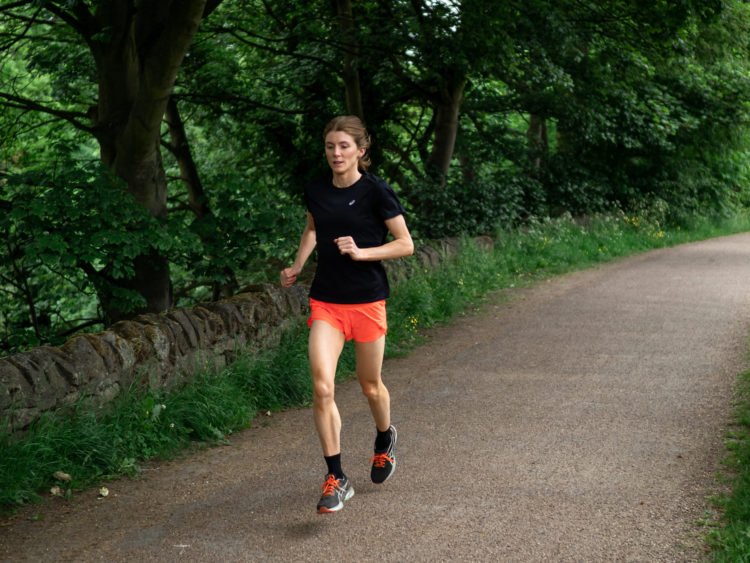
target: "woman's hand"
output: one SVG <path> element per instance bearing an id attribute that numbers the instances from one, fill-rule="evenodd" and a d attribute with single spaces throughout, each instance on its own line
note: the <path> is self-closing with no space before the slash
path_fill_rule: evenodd
<path id="1" fill-rule="evenodd" d="M 414 251 L 414 244 L 402 214 L 385 221 L 387 227 L 394 240 L 380 246 L 375 247 L 359 248 L 351 236 L 339 237 L 333 240 L 342 255 L 349 255 L 354 261 L 372 261 L 393 259 L 411 255 Z"/>
<path id="2" fill-rule="evenodd" d="M 357 246 L 352 236 L 345 236 L 334 239 L 334 243 L 337 245 L 339 250 L 342 255 L 349 255 L 352 260 L 358 261 L 366 259 L 364 251 Z"/>
<path id="3" fill-rule="evenodd" d="M 292 266 L 281 271 L 280 278 L 280 282 L 283 287 L 289 287 L 294 284 L 301 270 Z"/>

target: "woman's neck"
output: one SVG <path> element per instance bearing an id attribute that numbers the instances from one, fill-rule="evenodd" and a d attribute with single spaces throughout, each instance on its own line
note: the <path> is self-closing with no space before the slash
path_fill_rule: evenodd
<path id="1" fill-rule="evenodd" d="M 358 169 L 348 173 L 341 175 L 334 174 L 332 180 L 333 185 L 338 188 L 346 188 L 352 185 L 358 181 L 362 177 L 362 173 Z"/>

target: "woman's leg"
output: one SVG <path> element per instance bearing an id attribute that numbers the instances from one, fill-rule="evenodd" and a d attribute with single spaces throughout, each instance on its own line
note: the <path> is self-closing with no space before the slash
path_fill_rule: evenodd
<path id="1" fill-rule="evenodd" d="M 312 324 L 309 335 L 309 358 L 311 367 L 313 386 L 313 410 L 315 423 L 323 451 L 323 456 L 332 456 L 340 453 L 340 440 L 341 422 L 340 415 L 334 400 L 335 378 L 337 363 L 345 342 L 344 334 L 326 322 L 316 319 Z"/>
<path id="2" fill-rule="evenodd" d="M 390 398 L 389 393 L 382 381 L 381 373 L 385 344 L 385 335 L 376 341 L 368 343 L 356 343 L 357 365 L 357 375 L 364 394 L 368 400 L 370 408 L 378 430 L 374 446 L 375 454 L 371 459 L 371 479 L 373 483 L 380 484 L 387 480 L 394 472 L 396 464 L 396 458 L 394 452 L 397 434 L 395 428 L 391 426 L 390 413 Z"/>
<path id="3" fill-rule="evenodd" d="M 373 342 L 364 343 L 360 342 L 355 342 L 357 376 L 363 393 L 367 398 L 371 411 L 377 427 L 380 431 L 387 431 L 391 425 L 390 414 L 390 399 L 388 391 L 382 381 L 381 374 L 385 345 L 385 335 Z"/>

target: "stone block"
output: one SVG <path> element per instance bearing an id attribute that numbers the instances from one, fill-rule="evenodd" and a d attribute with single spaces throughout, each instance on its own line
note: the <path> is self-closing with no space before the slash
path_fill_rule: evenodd
<path id="1" fill-rule="evenodd" d="M 15 409 L 27 406 L 33 395 L 33 389 L 28 381 L 17 367 L 6 359 L 0 359 L 0 419 L 4 418 L 9 414 L 11 409 Z"/>
<path id="2" fill-rule="evenodd" d="M 43 349 L 37 348 L 29 352 L 8 356 L 8 361 L 15 366 L 30 385 L 32 393 L 25 406 L 35 407 L 43 411 L 56 407 L 58 396 L 57 392 L 62 389 L 64 393 L 68 386 L 64 379 L 53 370 L 49 370 L 50 361 Z"/>
<path id="3" fill-rule="evenodd" d="M 83 335 L 102 360 L 104 364 L 106 372 L 112 374 L 131 371 L 135 362 L 135 354 L 131 344 L 125 339 L 121 337 L 114 331 L 109 330 L 102 332 Z"/>
<path id="4" fill-rule="evenodd" d="M 223 334 L 229 335 L 239 332 L 243 324 L 243 320 L 239 310 L 232 302 L 227 300 L 216 302 L 209 302 L 200 304 L 200 308 L 209 312 L 213 318 L 218 319 L 221 324 Z"/>
<path id="5" fill-rule="evenodd" d="M 104 360 L 97 352 L 90 342 L 86 335 L 80 334 L 73 337 L 64 344 L 61 349 L 64 355 L 69 358 L 73 371 L 72 376 L 77 383 L 79 387 L 85 387 L 93 379 L 98 379 L 106 372 L 106 368 Z"/>
<path id="6" fill-rule="evenodd" d="M 433 268 L 439 266 L 442 260 L 442 257 L 439 251 L 433 247 L 429 246 L 421 246 L 416 250 L 415 255 L 420 264 L 425 268 Z"/>
<path id="7" fill-rule="evenodd" d="M 190 349 L 187 337 L 179 323 L 165 315 L 161 315 L 159 319 L 158 328 L 165 336 L 169 343 L 169 353 L 168 362 L 171 367 L 175 366 L 179 357 L 187 353 Z"/>
<path id="8" fill-rule="evenodd" d="M 146 325 L 133 321 L 120 321 L 111 327 L 111 330 L 120 337 L 129 342 L 133 353 L 135 364 L 141 364 L 146 363 L 156 355 L 153 342 L 146 336 Z"/>
<path id="9" fill-rule="evenodd" d="M 227 300 L 236 307 L 241 319 L 240 331 L 248 333 L 256 329 L 258 321 L 258 307 L 267 307 L 270 300 L 267 295 L 260 293 L 241 293 Z"/>
<path id="10" fill-rule="evenodd" d="M 169 337 L 171 331 L 157 324 L 149 324 L 144 327 L 144 335 L 149 341 L 153 347 L 157 363 L 165 365 L 169 364 L 169 359 L 172 355 L 172 346 Z"/>
<path id="11" fill-rule="evenodd" d="M 186 345 L 184 350 L 187 351 L 198 348 L 201 344 L 198 332 L 193 324 L 190 313 L 183 309 L 175 309 L 165 313 L 165 316 L 176 323 L 179 327 L 172 326 L 174 332 L 175 331 L 180 330 L 185 341 Z"/>
<path id="12" fill-rule="evenodd" d="M 226 336 L 227 332 L 225 330 L 224 324 L 220 316 L 207 308 L 201 306 L 197 306 L 192 309 L 192 314 L 198 327 L 197 329 L 201 334 L 200 340 L 203 347 L 207 347 Z"/>

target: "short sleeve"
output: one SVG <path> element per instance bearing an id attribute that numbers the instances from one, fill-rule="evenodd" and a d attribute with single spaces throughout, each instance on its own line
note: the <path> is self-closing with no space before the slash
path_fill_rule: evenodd
<path id="1" fill-rule="evenodd" d="M 384 221 L 405 213 L 404 208 L 395 193 L 392 187 L 385 180 L 378 178 L 377 184 L 380 197 L 379 213 L 382 220 Z"/>

